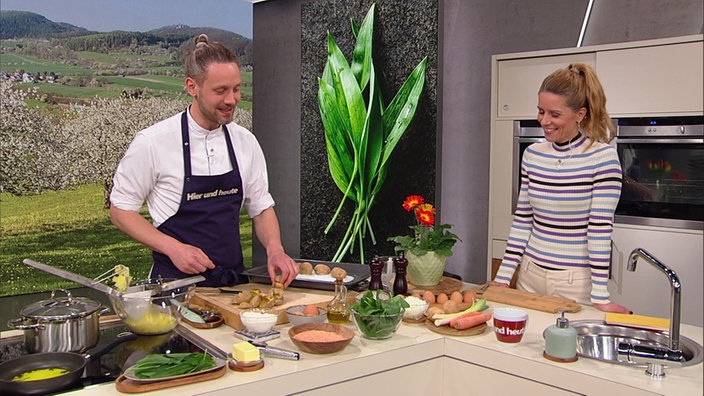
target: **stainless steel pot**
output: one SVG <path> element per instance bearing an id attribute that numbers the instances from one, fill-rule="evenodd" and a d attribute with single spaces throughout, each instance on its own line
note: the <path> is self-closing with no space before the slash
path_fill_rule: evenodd
<path id="1" fill-rule="evenodd" d="M 99 316 L 110 311 L 97 302 L 83 297 L 73 297 L 69 290 L 57 289 L 51 293 L 51 297 L 24 307 L 20 312 L 21 318 L 8 320 L 8 326 L 20 330 L 24 330 L 24 341 L 26 350 L 30 353 L 47 352 L 83 352 L 97 345 L 100 337 Z M 55 297 L 58 291 L 65 293 L 66 297 Z"/>

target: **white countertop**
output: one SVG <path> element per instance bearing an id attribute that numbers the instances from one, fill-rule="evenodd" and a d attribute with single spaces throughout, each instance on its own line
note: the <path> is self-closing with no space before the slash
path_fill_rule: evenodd
<path id="1" fill-rule="evenodd" d="M 252 372 L 237 372 L 229 370 L 224 376 L 218 379 L 149 392 L 150 395 L 239 394 L 246 392 L 263 395 L 286 394 L 300 392 L 363 377 L 394 368 L 444 357 L 560 388 L 584 394 L 608 394 L 618 388 L 620 394 L 702 395 L 704 388 L 704 372 L 702 364 L 681 368 L 667 368 L 665 378 L 654 379 L 645 374 L 643 369 L 582 358 L 572 363 L 558 363 L 543 358 L 544 341 L 541 334 L 545 328 L 555 323 L 557 315 L 529 309 L 529 321 L 522 342 L 516 347 L 505 347 L 496 341 L 491 324 L 481 336 L 449 337 L 432 332 L 422 324 L 403 324 L 392 338 L 385 340 L 367 340 L 349 323 L 357 335 L 346 349 L 335 354 L 321 355 L 302 353 L 299 362 L 265 357 L 265 368 Z M 231 327 L 224 325 L 213 330 L 189 329 L 226 352 L 230 351 L 233 343 L 239 341 Z M 68 394 L 113 395 L 121 394 L 112 383 L 88 387 Z M 572 321 L 590 319 L 603 320 L 605 314 L 585 305 L 580 312 L 566 315 Z M 269 341 L 269 345 L 297 351 L 287 334 L 290 324 L 276 326 L 282 335 L 279 339 Z M 702 345 L 702 328 L 682 324 L 681 334 Z M 506 306 L 499 303 L 489 302 L 491 308 Z"/>

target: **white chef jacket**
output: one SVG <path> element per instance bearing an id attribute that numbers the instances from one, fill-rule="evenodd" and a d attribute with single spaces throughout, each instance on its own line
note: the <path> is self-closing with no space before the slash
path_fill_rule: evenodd
<path id="1" fill-rule="evenodd" d="M 176 213 L 180 205 L 184 182 L 184 167 L 181 132 L 180 113 L 155 124 L 137 133 L 118 166 L 113 179 L 114 184 L 110 197 L 111 204 L 121 210 L 139 211 L 146 200 L 153 225 L 157 227 Z M 243 185 L 243 205 L 250 217 L 254 217 L 275 204 L 268 190 L 268 178 L 264 156 L 258 141 L 250 131 L 231 121 L 226 127 L 230 134 Z M 229 159 L 225 137 L 221 126 L 214 130 L 208 130 L 201 127 L 193 120 L 189 112 L 188 117 L 192 175 L 221 175 L 233 169 Z"/>

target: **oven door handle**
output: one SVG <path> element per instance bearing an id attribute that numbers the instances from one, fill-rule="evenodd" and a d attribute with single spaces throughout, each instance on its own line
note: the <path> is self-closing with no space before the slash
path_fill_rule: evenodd
<path id="1" fill-rule="evenodd" d="M 623 137 L 615 139 L 617 144 L 683 144 L 704 144 L 704 138 L 683 138 L 685 139 L 677 138 L 673 139 L 663 138 L 621 138 Z"/>

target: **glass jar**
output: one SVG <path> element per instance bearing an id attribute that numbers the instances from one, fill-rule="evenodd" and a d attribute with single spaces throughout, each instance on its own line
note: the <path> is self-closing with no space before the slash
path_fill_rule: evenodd
<path id="1" fill-rule="evenodd" d="M 329 323 L 344 324 L 349 323 L 350 314 L 349 307 L 347 303 L 347 291 L 346 287 L 343 283 L 343 279 L 336 279 L 335 286 L 335 293 L 333 299 L 327 304 L 327 318 Z"/>

